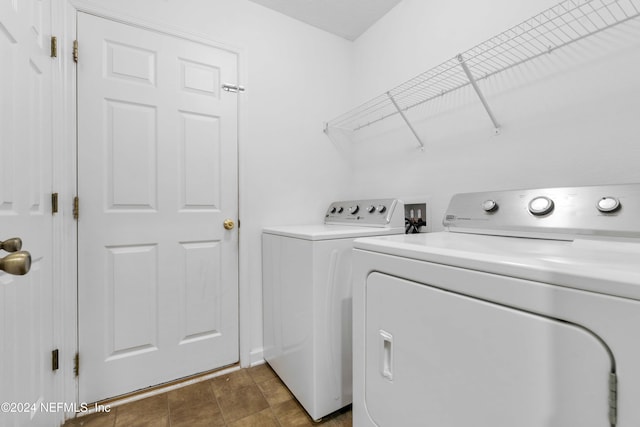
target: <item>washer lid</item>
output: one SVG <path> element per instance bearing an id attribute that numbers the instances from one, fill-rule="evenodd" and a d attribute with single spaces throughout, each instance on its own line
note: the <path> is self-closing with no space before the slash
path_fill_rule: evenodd
<path id="1" fill-rule="evenodd" d="M 268 227 L 263 229 L 263 233 L 315 241 L 320 240 L 351 238 L 371 236 L 380 236 L 394 234 L 404 233 L 404 227 L 392 227 L 388 228 L 382 227 L 371 227 L 355 226 L 333 225 L 316 224 L 314 225 L 298 225 L 290 226 Z"/>
<path id="2" fill-rule="evenodd" d="M 404 235 L 357 239 L 354 244 L 355 248 L 401 257 L 447 265 L 585 290 L 604 294 L 636 299 L 640 299 L 640 242 L 608 240 L 577 239 L 573 241 L 564 241 L 440 232 L 434 233 Z"/>

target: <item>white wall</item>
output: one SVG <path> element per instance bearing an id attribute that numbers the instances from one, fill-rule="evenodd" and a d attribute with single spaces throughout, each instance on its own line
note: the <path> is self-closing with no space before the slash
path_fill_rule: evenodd
<path id="1" fill-rule="evenodd" d="M 244 0 L 90 0 L 99 6 L 157 23 L 164 23 L 242 48 L 243 86 L 240 144 L 241 298 L 248 303 L 241 307 L 241 351 L 246 363 L 261 358 L 262 338 L 260 229 L 268 225 L 319 222 L 328 203 L 339 198 L 430 196 L 434 229 L 438 229 L 450 196 L 456 192 L 506 188 L 639 182 L 640 84 L 635 76 L 640 75 L 640 26 L 634 22 L 490 79 L 481 84 L 503 129 L 499 136 L 494 136 L 492 126 L 473 93 L 466 90 L 447 96 L 425 109 L 412 113 L 417 129 L 428 145 L 423 153 L 407 129 L 397 122 L 366 130 L 351 143 L 327 139 L 321 132 L 322 122 L 438 64 L 556 3 L 552 0 L 527 1 L 523 0 L 404 0 L 353 44 Z"/>
<path id="2" fill-rule="evenodd" d="M 502 128 L 502 134 L 495 136 L 489 119 L 471 89 L 450 94 L 411 114 L 419 134 L 426 142 L 425 152 L 418 151 L 416 140 L 401 122 L 392 119 L 382 126 L 371 126 L 353 138 L 354 193 L 364 196 L 430 196 L 434 230 L 442 229 L 441 220 L 451 195 L 458 192 L 531 187 L 564 186 L 640 182 L 640 80 L 640 22 L 630 22 L 481 82 L 481 86 Z M 557 0 L 453 0 L 444 2 L 432 0 L 404 0 L 354 43 L 355 99 L 363 102 L 472 47 L 555 4 Z"/>
<path id="3" fill-rule="evenodd" d="M 242 112 L 240 119 L 240 217 L 242 224 L 240 235 L 240 255 L 241 307 L 241 355 L 245 364 L 261 360 L 262 338 L 261 277 L 261 228 L 270 225 L 321 222 L 325 207 L 336 198 L 344 197 L 347 191 L 345 183 L 349 178 L 348 164 L 322 132 L 323 123 L 334 113 L 348 108 L 349 84 L 351 65 L 351 43 L 245 0 L 93 0 L 88 2 L 109 10 L 155 23 L 159 23 L 242 48 L 241 67 L 247 92 L 241 96 Z"/>

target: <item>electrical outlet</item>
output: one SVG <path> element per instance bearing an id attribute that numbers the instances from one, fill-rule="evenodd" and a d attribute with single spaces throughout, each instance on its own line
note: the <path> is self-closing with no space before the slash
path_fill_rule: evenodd
<path id="1" fill-rule="evenodd" d="M 406 225 L 407 233 L 416 233 L 422 231 L 426 231 L 428 226 L 427 215 L 427 207 L 426 203 L 412 203 L 404 205 L 405 215 L 405 221 Z"/>

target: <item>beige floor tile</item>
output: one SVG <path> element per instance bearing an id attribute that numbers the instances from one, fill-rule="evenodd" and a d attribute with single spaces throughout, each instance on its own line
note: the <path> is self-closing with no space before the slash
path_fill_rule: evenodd
<path id="1" fill-rule="evenodd" d="M 221 427 L 225 426 L 225 422 L 217 402 L 191 402 L 174 405 L 170 407 L 170 415 L 171 427 Z"/>
<path id="2" fill-rule="evenodd" d="M 233 372 L 230 374 L 214 378 L 211 381 L 213 391 L 216 397 L 219 397 L 224 394 L 241 388 L 254 385 L 254 383 L 246 368 L 238 371 Z"/>
<path id="3" fill-rule="evenodd" d="M 230 374 L 194 384 L 143 400 L 112 408 L 110 413 L 92 414 L 67 421 L 64 427 L 253 427 L 321 427 L 352 427 L 352 413 L 350 407 L 344 409 L 324 418 L 320 423 L 313 422 L 306 412 L 269 366 L 265 364 L 251 368 L 239 370 Z"/>
<path id="4" fill-rule="evenodd" d="M 275 378 L 257 384 L 260 389 L 270 405 L 273 406 L 286 401 L 293 399 L 293 395 L 280 380 L 279 378 Z"/>
<path id="5" fill-rule="evenodd" d="M 272 407 L 273 413 L 282 426 L 293 427 L 311 427 L 316 424 L 297 401 L 292 399 L 276 405 Z"/>
<path id="6" fill-rule="evenodd" d="M 174 405 L 188 403 L 196 403 L 215 402 L 215 398 L 213 393 L 211 381 L 203 381 L 185 387 L 170 391 L 168 394 L 169 406 L 171 409 Z"/>
<path id="7" fill-rule="evenodd" d="M 259 412 L 269 407 L 267 402 L 259 388 L 254 383 L 253 385 L 232 390 L 218 396 L 218 402 L 223 415 L 226 422 L 229 423 Z"/>
<path id="8" fill-rule="evenodd" d="M 112 411 L 108 413 L 98 413 L 79 417 L 70 420 L 65 423 L 65 427 L 113 427 L 115 424 L 116 414 L 116 410 L 112 408 Z"/>
<path id="9" fill-rule="evenodd" d="M 168 425 L 169 415 L 168 400 L 168 396 L 166 393 L 120 406 L 116 408 L 116 420 L 115 427 L 145 427 L 150 426 L 159 427 Z"/>
<path id="10" fill-rule="evenodd" d="M 133 412 L 142 413 L 153 413 L 155 414 L 168 412 L 168 396 L 167 392 L 162 394 L 136 401 L 123 405 L 115 407 L 118 417 L 123 413 Z"/>
<path id="11" fill-rule="evenodd" d="M 134 417 L 129 416 L 126 418 L 120 419 L 122 418 L 117 417 L 115 426 L 118 427 L 169 427 L 169 419 L 168 415 L 158 416 L 149 416 L 142 415 Z"/>
<path id="12" fill-rule="evenodd" d="M 229 427 L 279 427 L 281 426 L 276 419 L 272 413 L 271 409 L 266 409 L 262 411 L 241 419 L 229 424 Z M 282 425 L 282 427 L 286 427 L 287 426 Z"/>
<path id="13" fill-rule="evenodd" d="M 276 374 L 267 363 L 259 365 L 249 368 L 248 371 L 250 375 L 256 383 L 258 383 L 275 378 L 278 378 Z"/>

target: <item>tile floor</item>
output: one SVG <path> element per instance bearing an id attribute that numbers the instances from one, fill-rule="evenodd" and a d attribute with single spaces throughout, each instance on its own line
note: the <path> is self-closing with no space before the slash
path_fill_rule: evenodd
<path id="1" fill-rule="evenodd" d="M 348 427 L 352 426 L 352 415 L 349 407 L 323 419 L 320 423 L 313 422 L 288 390 L 268 365 L 264 364 L 194 384 L 159 395 L 113 408 L 109 413 L 92 414 L 67 421 L 63 427 L 188 427 L 298 427 L 307 426 Z"/>

